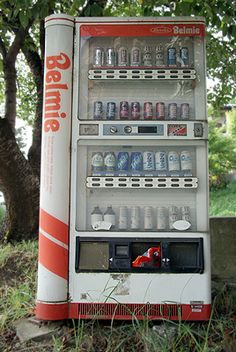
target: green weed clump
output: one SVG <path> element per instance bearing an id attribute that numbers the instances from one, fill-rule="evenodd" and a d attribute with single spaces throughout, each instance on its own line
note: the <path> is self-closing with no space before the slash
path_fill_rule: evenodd
<path id="1" fill-rule="evenodd" d="M 210 192 L 210 216 L 236 216 L 236 183 L 235 181 L 230 183 L 223 189 L 218 189 Z"/>

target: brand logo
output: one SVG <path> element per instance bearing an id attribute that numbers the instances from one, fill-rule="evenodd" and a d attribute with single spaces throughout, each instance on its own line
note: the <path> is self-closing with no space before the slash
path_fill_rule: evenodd
<path id="1" fill-rule="evenodd" d="M 170 27 L 162 26 L 157 26 L 152 28 L 149 30 L 153 33 L 158 33 L 162 34 L 166 33 L 167 34 L 172 32 L 172 31 Z"/>
<path id="2" fill-rule="evenodd" d="M 197 26 L 188 27 L 184 26 L 182 27 L 174 26 L 173 29 L 174 34 L 178 35 L 179 33 L 179 35 L 183 34 L 190 35 L 199 35 L 200 33 L 200 28 L 196 27 Z"/>
<path id="3" fill-rule="evenodd" d="M 68 85 L 61 83 L 61 71 L 67 70 L 70 66 L 71 62 L 68 56 L 64 53 L 60 53 L 60 55 L 54 56 L 47 56 L 46 59 L 45 89 L 44 104 L 44 121 L 43 123 L 44 131 L 47 132 L 51 131 L 54 132 L 58 131 L 60 127 L 60 119 L 66 117 L 66 113 L 60 111 L 61 107 L 61 94 L 62 90 L 68 90 Z"/>

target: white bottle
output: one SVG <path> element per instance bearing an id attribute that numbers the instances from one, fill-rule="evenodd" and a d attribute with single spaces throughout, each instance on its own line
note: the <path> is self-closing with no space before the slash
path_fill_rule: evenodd
<path id="1" fill-rule="evenodd" d="M 102 212 L 99 207 L 100 206 L 95 206 L 91 214 L 91 225 L 93 229 L 93 226 L 97 223 L 101 221 L 103 221 L 103 216 Z"/>
<path id="2" fill-rule="evenodd" d="M 139 230 L 140 228 L 140 210 L 139 206 L 134 206 L 132 207 L 131 208 L 131 230 Z"/>
<path id="3" fill-rule="evenodd" d="M 107 208 L 106 212 L 104 214 L 104 221 L 111 224 L 111 228 L 109 229 L 113 229 L 115 228 L 116 220 L 115 212 L 113 210 L 111 205 L 110 204 Z"/>
<path id="4" fill-rule="evenodd" d="M 153 230 L 153 210 L 151 206 L 145 206 L 144 209 L 144 229 L 147 230 Z"/>
<path id="5" fill-rule="evenodd" d="M 128 226 L 128 210 L 126 206 L 121 206 L 119 209 L 119 225 L 118 223 L 119 230 L 127 230 Z"/>

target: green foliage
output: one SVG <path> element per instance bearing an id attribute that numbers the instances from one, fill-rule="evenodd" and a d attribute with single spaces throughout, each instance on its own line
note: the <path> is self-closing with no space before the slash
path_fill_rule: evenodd
<path id="1" fill-rule="evenodd" d="M 236 140 L 231 136 L 225 133 L 224 129 L 217 127 L 217 123 L 214 121 L 209 121 L 209 163 L 210 185 L 212 187 L 216 187 L 225 186 L 225 175 L 230 171 L 236 169 Z"/>
<path id="2" fill-rule="evenodd" d="M 210 192 L 210 216 L 236 216 L 236 181 L 235 181 L 225 185 L 227 186 L 223 189 L 217 189 Z"/>
<path id="3" fill-rule="evenodd" d="M 2 205 L 0 205 L 0 225 L 2 220 L 3 220 L 5 213 L 5 207 Z"/>

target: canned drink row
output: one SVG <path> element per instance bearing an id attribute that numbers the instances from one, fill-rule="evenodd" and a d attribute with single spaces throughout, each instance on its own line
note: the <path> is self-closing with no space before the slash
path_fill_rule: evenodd
<path id="1" fill-rule="evenodd" d="M 133 46 L 130 51 L 126 46 L 121 46 L 117 51 L 112 47 L 105 48 L 101 47 L 97 47 L 94 49 L 93 64 L 96 67 L 115 67 L 113 66 L 125 67 L 129 66 L 133 67 L 137 67 L 141 66 L 150 67 L 155 66 L 159 67 L 168 66 L 173 67 L 178 65 L 182 67 L 189 67 L 189 49 L 186 47 L 181 47 L 178 52 L 177 47 L 170 46 L 166 50 L 162 44 L 157 44 L 159 45 L 153 46 L 146 45 L 142 48 L 138 46 Z"/>
<path id="2" fill-rule="evenodd" d="M 157 207 L 147 206 L 143 207 L 137 206 L 133 206 L 129 207 L 125 206 L 120 206 L 115 213 L 111 205 L 110 205 L 103 211 L 98 207 L 100 206 L 95 206 L 91 214 L 91 226 L 93 227 L 96 222 L 103 221 L 107 222 L 111 224 L 110 230 L 141 230 L 160 230 L 165 231 L 174 229 L 173 224 L 178 220 L 183 220 L 188 221 L 191 225 L 191 211 L 189 206 L 184 206 L 180 207 L 174 206 L 165 207 L 161 206 Z"/>
<path id="3" fill-rule="evenodd" d="M 104 103 L 101 101 L 95 101 L 93 111 L 93 118 L 97 120 L 103 119 L 112 120 L 116 119 L 116 115 L 120 120 L 140 120 L 142 117 L 141 110 L 141 106 L 140 102 L 134 102 L 122 101 L 118 104 L 115 102 L 110 102 Z M 164 102 L 151 103 L 153 102 L 144 102 L 143 107 L 143 120 L 165 120 L 166 118 L 170 120 L 177 120 L 178 118 L 182 120 L 188 120 L 190 117 L 190 105 L 187 103 L 183 103 L 178 106 L 177 103 L 170 103 L 166 106 Z"/>
<path id="4" fill-rule="evenodd" d="M 179 152 L 174 150 L 167 152 L 163 150 L 159 151 L 146 151 L 142 152 L 138 151 L 129 152 L 125 151 L 121 151 L 116 153 L 112 152 L 96 152 L 92 153 L 91 166 L 93 173 L 104 171 L 111 172 L 117 171 L 121 172 L 134 171 L 146 171 L 151 172 L 155 170 L 160 171 L 192 171 L 193 162 L 192 161 L 192 155 L 190 151 L 186 150 Z"/>

